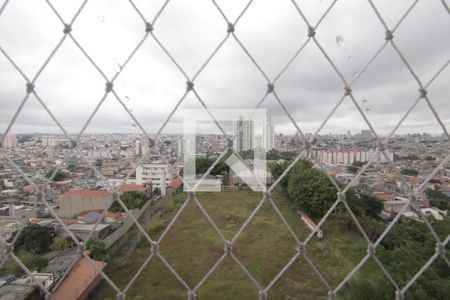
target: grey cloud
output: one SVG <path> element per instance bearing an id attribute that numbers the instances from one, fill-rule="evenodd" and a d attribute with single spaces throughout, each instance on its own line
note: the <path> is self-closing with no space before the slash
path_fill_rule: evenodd
<path id="1" fill-rule="evenodd" d="M 157 131 L 185 91 L 185 78 L 150 36 L 114 83 L 115 89 L 145 129 L 151 132 Z M 69 38 L 62 46 L 36 83 L 36 90 L 68 131 L 77 133 L 103 95 L 105 81 Z M 306 26 L 289 1 L 260 1 L 253 2 L 236 27 L 235 33 L 271 79 L 280 71 L 306 38 Z M 301 128 L 307 131 L 314 131 L 344 93 L 344 85 L 316 46 L 311 42 L 289 68 L 276 84 L 276 91 Z M 73 26 L 73 34 L 108 77 L 115 73 L 144 34 L 144 23 L 127 2 L 89 2 Z M 164 10 L 155 25 L 154 33 L 191 77 L 225 36 L 227 25 L 212 3 L 192 3 L 185 1 L 173 1 Z M 366 2 L 353 4 L 340 0 L 320 25 L 316 37 L 348 81 L 360 70 L 384 42 L 384 29 Z M 0 18 L 0 44 L 31 78 L 62 35 L 62 25 L 44 2 L 19 0 L 10 2 Z M 371 67 L 358 79 L 353 88 L 358 103 L 365 109 L 369 107 L 368 118 L 381 133 L 386 134 L 407 110 L 418 94 L 416 83 L 389 44 Z M 266 91 L 266 81 L 231 36 L 195 81 L 195 88 L 208 106 L 215 108 L 255 107 Z M 450 19 L 438 1 L 421 1 L 398 29 L 393 39 L 425 83 L 449 57 L 450 41 L 447 37 L 450 27 Z M 0 86 L 0 127 L 3 131 L 25 94 L 24 81 L 5 59 L 0 58 L 0 79 L 11 84 Z M 131 132 L 133 122 L 116 100 L 112 98 L 106 101 L 88 128 L 88 132 Z M 13 129 L 17 132 L 50 131 L 59 132 L 54 124 L 45 121 L 38 103 L 30 98 L 35 103 L 25 107 Z M 355 131 L 367 128 L 352 103 L 348 98 L 323 131 Z M 429 90 L 430 100 L 440 110 L 444 121 L 449 124 L 448 101 L 450 73 L 447 69 Z M 270 97 L 263 105 L 270 113 L 277 130 L 291 131 L 293 127 L 277 102 Z M 385 0 L 376 3 L 391 28 L 409 6 L 404 4 Z M 302 1 L 299 5 L 313 25 L 332 1 Z M 422 115 L 429 116 L 427 106 L 420 106 L 411 114 L 402 130 L 418 131 L 425 127 L 435 131 L 434 120 L 423 120 L 424 127 L 414 125 Z M 228 18 L 233 21 L 243 7 L 242 2 L 220 1 Z M 135 3 L 143 10 L 145 17 L 151 20 L 163 1 L 155 4 L 139 0 Z M 72 3 L 55 2 L 56 7 L 65 20 L 69 20 L 78 7 Z M 181 113 L 173 116 L 173 123 L 165 132 L 181 128 Z M 182 107 L 201 107 L 196 99 L 190 95 Z M 336 44 L 336 35 L 341 35 L 345 41 L 344 48 Z"/>

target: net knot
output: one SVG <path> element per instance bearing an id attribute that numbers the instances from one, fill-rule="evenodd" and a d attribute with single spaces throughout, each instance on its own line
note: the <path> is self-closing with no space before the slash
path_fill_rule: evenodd
<path id="1" fill-rule="evenodd" d="M 188 91 L 192 91 L 194 87 L 194 83 L 191 81 L 187 81 L 186 84 L 186 90 Z"/>
<path id="2" fill-rule="evenodd" d="M 118 294 L 117 292 L 116 299 L 119 300 L 124 300 L 125 299 L 125 295 L 121 292 L 119 292 Z"/>
<path id="3" fill-rule="evenodd" d="M 367 254 L 371 255 L 369 256 L 374 256 L 376 252 L 376 248 L 374 244 L 370 243 L 368 246 L 367 250 Z"/>
<path id="4" fill-rule="evenodd" d="M 310 38 L 315 36 L 316 33 L 315 28 L 310 26 L 308 29 L 307 35 L 309 36 L 307 37 L 311 37 Z"/>
<path id="5" fill-rule="evenodd" d="M 347 86 L 344 88 L 345 96 L 347 96 L 351 95 L 352 91 L 353 90 L 349 87 Z"/>
<path id="6" fill-rule="evenodd" d="M 420 98 L 425 98 L 427 95 L 427 91 L 425 89 L 421 88 L 422 89 L 419 89 Z"/>
<path id="7" fill-rule="evenodd" d="M 34 92 L 34 88 L 35 88 L 34 84 L 30 82 L 29 81 L 26 85 L 26 92 L 29 94 Z"/>
<path id="8" fill-rule="evenodd" d="M 231 242 L 227 240 L 226 242 L 225 240 L 224 247 L 224 251 L 228 256 L 232 251 L 232 244 Z"/>
<path id="9" fill-rule="evenodd" d="M 439 242 L 437 242 L 436 245 L 435 249 L 436 253 L 440 255 L 444 255 L 445 251 L 445 248 L 443 243 Z"/>
<path id="10" fill-rule="evenodd" d="M 385 33 L 385 39 L 388 41 L 393 39 L 393 32 L 389 30 L 388 29 Z"/>
<path id="11" fill-rule="evenodd" d="M 148 33 L 152 32 L 153 30 L 154 29 L 152 24 L 148 22 L 146 22 L 145 25 L 145 32 Z"/>
<path id="12" fill-rule="evenodd" d="M 105 91 L 108 93 L 110 93 L 112 91 L 113 87 L 113 83 L 111 82 L 106 82 L 105 86 L 106 85 Z"/>
<path id="13" fill-rule="evenodd" d="M 151 253 L 155 254 L 156 255 L 160 254 L 159 253 L 159 243 L 154 241 L 151 244 Z"/>
<path id="14" fill-rule="evenodd" d="M 77 250 L 80 254 L 81 253 L 85 251 L 85 244 L 83 242 L 79 242 L 77 246 Z"/>
<path id="15" fill-rule="evenodd" d="M 64 23 L 64 26 L 63 33 L 66 34 L 70 33 L 72 30 L 72 29 L 71 25 L 66 23 L 65 25 Z"/>
<path id="16" fill-rule="evenodd" d="M 195 300 L 196 298 L 196 293 L 194 291 L 190 290 L 189 292 L 188 290 L 188 300 Z"/>
<path id="17" fill-rule="evenodd" d="M 227 33 L 233 33 L 235 30 L 234 24 L 230 23 L 228 23 L 227 29 Z"/>
<path id="18" fill-rule="evenodd" d="M 397 290 L 396 293 L 396 298 L 394 299 L 399 300 L 403 300 L 404 298 L 404 296 L 402 292 L 400 291 L 402 290 Z"/>
<path id="19" fill-rule="evenodd" d="M 262 290 L 260 290 L 259 293 L 259 300 L 265 300 L 267 299 L 267 295 L 266 291 Z"/>
<path id="20" fill-rule="evenodd" d="M 331 300 L 336 300 L 336 296 L 335 292 L 330 290 L 329 292 L 328 290 L 328 299 Z"/>

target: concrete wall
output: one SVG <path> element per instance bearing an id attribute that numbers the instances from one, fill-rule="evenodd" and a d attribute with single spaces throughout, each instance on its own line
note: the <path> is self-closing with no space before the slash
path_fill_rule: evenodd
<path id="1" fill-rule="evenodd" d="M 69 218 L 83 211 L 90 210 L 94 210 L 105 209 L 110 203 L 112 197 L 97 197 L 87 196 L 79 197 L 81 196 L 60 195 L 59 200 L 59 209 L 58 216 L 63 217 Z"/>

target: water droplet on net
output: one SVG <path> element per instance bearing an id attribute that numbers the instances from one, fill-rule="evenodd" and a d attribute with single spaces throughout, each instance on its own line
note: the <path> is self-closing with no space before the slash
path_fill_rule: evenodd
<path id="1" fill-rule="evenodd" d="M 356 72 L 353 73 L 354 78 L 358 78 L 360 75 L 360 73 Z"/>
<path id="2" fill-rule="evenodd" d="M 342 36 L 336 36 L 336 41 L 337 45 L 341 47 L 345 47 L 345 42 Z"/>
<path id="3" fill-rule="evenodd" d="M 124 99 L 124 100 L 127 104 L 130 100 L 129 96 L 125 96 Z"/>

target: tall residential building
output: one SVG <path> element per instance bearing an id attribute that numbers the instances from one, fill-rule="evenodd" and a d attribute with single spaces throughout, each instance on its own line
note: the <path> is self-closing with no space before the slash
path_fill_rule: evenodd
<path id="1" fill-rule="evenodd" d="M 372 131 L 370 130 L 361 130 L 361 134 L 360 136 L 362 140 L 369 141 L 375 138 L 374 137 L 374 136 Z"/>
<path id="2" fill-rule="evenodd" d="M 265 145 L 264 145 L 266 150 L 270 150 L 275 148 L 275 144 L 274 127 L 271 121 L 270 115 L 268 115 L 267 118 L 266 122 L 264 125 L 263 129 L 263 133 L 265 137 Z"/>
<path id="3" fill-rule="evenodd" d="M 148 143 L 142 142 L 140 140 L 136 140 L 135 149 L 135 154 L 138 156 L 146 156 L 150 153 L 150 149 Z"/>
<path id="4" fill-rule="evenodd" d="M 233 120 L 233 133 L 236 138 L 235 138 L 233 147 L 239 152 L 253 149 L 254 145 L 253 146 L 254 134 L 254 121 L 247 118 L 241 115 L 237 119 Z"/>
<path id="5" fill-rule="evenodd" d="M 6 148 L 13 148 L 17 146 L 16 134 L 9 134 L 4 137 L 3 143 L 3 147 Z"/>
<path id="6" fill-rule="evenodd" d="M 141 144 L 140 140 L 136 140 L 135 150 L 135 154 L 139 156 L 143 155 L 142 154 L 142 142 Z"/>
<path id="7" fill-rule="evenodd" d="M 58 143 L 57 139 L 53 137 L 47 136 L 45 136 L 41 138 L 42 146 L 49 147 L 56 147 Z"/>

